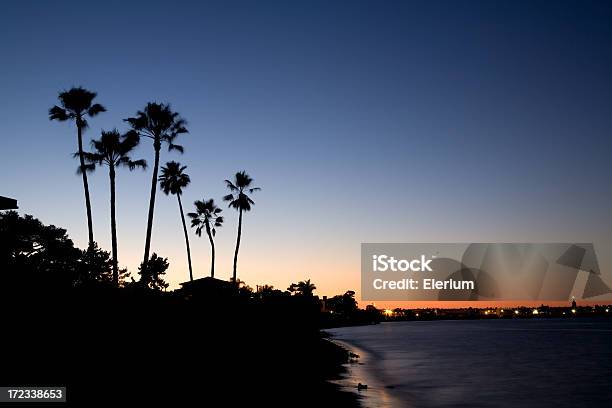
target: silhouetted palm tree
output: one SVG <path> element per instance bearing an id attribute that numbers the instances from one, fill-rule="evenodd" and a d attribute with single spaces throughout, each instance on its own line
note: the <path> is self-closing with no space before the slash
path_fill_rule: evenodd
<path id="1" fill-rule="evenodd" d="M 123 135 L 116 130 L 107 132 L 102 131 L 100 140 L 92 140 L 93 152 L 83 152 L 84 159 L 88 164 L 87 169 L 92 170 L 97 165 L 105 165 L 109 167 L 110 189 L 111 229 L 112 245 L 113 269 L 113 282 L 117 287 L 119 283 L 118 258 L 117 242 L 116 219 L 115 204 L 116 200 L 115 191 L 115 171 L 117 167 L 126 167 L 131 171 L 138 167 L 144 169 L 146 168 L 146 160 L 132 160 L 129 155 L 139 143 L 140 139 L 139 135 L 134 131 L 130 131 Z"/>
<path id="2" fill-rule="evenodd" d="M 80 161 L 80 166 L 85 196 L 89 241 L 89 247 L 93 246 L 94 240 L 91 205 L 85 160 L 83 156 L 83 147 L 82 134 L 88 125 L 85 116 L 92 117 L 107 110 L 101 105 L 92 103 L 97 94 L 80 87 L 74 87 L 68 91 L 60 92 L 58 96 L 61 106 L 54 105 L 49 111 L 49 119 L 61 121 L 74 120 L 77 128 L 78 148 L 78 153 Z"/>
<path id="3" fill-rule="evenodd" d="M 222 211 L 221 209 L 216 206 L 213 199 L 208 200 L 198 200 L 194 202 L 196 209 L 196 213 L 188 213 L 188 216 L 192 219 L 191 226 L 196 228 L 196 234 L 201 237 L 202 228 L 204 228 L 208 236 L 211 247 L 211 277 L 214 278 L 215 260 L 215 247 L 213 237 L 215 236 L 217 227 L 221 227 L 223 222 L 223 217 L 219 215 Z"/>
<path id="4" fill-rule="evenodd" d="M 124 119 L 130 126 L 142 136 L 152 139 L 155 153 L 155 158 L 152 179 L 150 197 L 147 228 L 143 263 L 148 262 L 149 258 L 150 247 L 157 183 L 160 154 L 162 143 L 168 143 L 168 151 L 176 150 L 182 153 L 184 147 L 174 144 L 174 141 L 179 134 L 187 133 L 186 125 L 186 121 L 180 117 L 178 113 L 172 111 L 168 104 L 148 103 L 143 111 L 138 111 L 135 117 Z"/>
<path id="5" fill-rule="evenodd" d="M 305 296 L 309 297 L 313 296 L 313 293 L 317 286 L 311 283 L 310 279 L 307 280 L 298 282 L 297 284 L 293 283 L 289 286 L 288 291 L 300 296 Z"/>
<path id="6" fill-rule="evenodd" d="M 244 170 L 235 174 L 235 177 L 233 181 L 225 180 L 226 185 L 232 193 L 223 197 L 224 201 L 229 201 L 229 207 L 235 208 L 239 213 L 239 218 L 237 238 L 233 264 L 233 281 L 237 283 L 237 258 L 240 244 L 242 225 L 242 216 L 243 212 L 251 210 L 251 206 L 254 205 L 254 201 L 247 195 L 247 191 L 250 194 L 261 189 L 257 187 L 250 187 L 253 180 Z"/>
<path id="7" fill-rule="evenodd" d="M 190 182 L 190 178 L 184 171 L 187 166 L 181 166 L 179 162 L 172 161 L 166 163 L 166 166 L 161 168 L 161 175 L 159 178 L 161 190 L 167 195 L 172 194 L 177 196 L 186 244 L 189 270 L 190 276 L 190 280 L 193 281 L 192 265 L 191 260 L 189 240 L 188 235 L 181 199 L 182 191 Z"/>

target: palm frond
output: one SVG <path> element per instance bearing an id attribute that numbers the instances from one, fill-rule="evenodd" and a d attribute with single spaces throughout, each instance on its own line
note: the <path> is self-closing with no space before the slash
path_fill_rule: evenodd
<path id="1" fill-rule="evenodd" d="M 161 167 L 161 174 L 158 179 L 160 186 L 165 194 L 182 194 L 182 190 L 190 183 L 190 177 L 183 171 L 188 167 L 182 166 L 177 161 L 171 161 L 166 163 L 166 165 Z"/>
<path id="2" fill-rule="evenodd" d="M 126 154 L 134 149 L 140 142 L 140 135 L 134 130 L 130 130 L 121 136 L 121 141 L 120 146 L 122 153 Z"/>
<path id="3" fill-rule="evenodd" d="M 106 108 L 100 104 L 96 104 L 98 103 L 94 104 L 88 109 L 87 114 L 91 117 L 98 115 L 99 113 L 106 112 Z"/>
<path id="4" fill-rule="evenodd" d="M 253 181 L 253 179 L 244 170 L 236 173 L 234 177 L 234 181 L 225 180 L 226 185 L 229 190 L 233 192 L 237 192 L 238 196 L 230 195 L 224 197 L 224 201 L 231 201 L 229 206 L 238 210 L 249 211 L 254 202 L 247 194 L 247 193 L 251 194 L 262 189 L 258 187 L 250 187 Z"/>
<path id="5" fill-rule="evenodd" d="M 58 98 L 63 108 L 68 111 L 76 115 L 80 115 L 87 112 L 92 106 L 92 101 L 97 95 L 96 93 L 83 88 L 84 87 L 74 87 L 67 91 L 59 92 Z"/>
<path id="6" fill-rule="evenodd" d="M 170 105 L 156 102 L 149 102 L 142 111 L 138 111 L 134 117 L 124 119 L 130 126 L 134 130 L 140 134 L 168 144 L 169 150 L 174 150 L 183 151 L 182 146 L 174 144 L 174 140 L 179 134 L 188 132 L 185 126 L 186 121 L 180 117 L 178 113 L 172 111 Z"/>
<path id="7" fill-rule="evenodd" d="M 231 189 L 229 190 L 232 191 L 239 191 L 239 188 L 234 185 L 231 181 L 226 179 L 225 181 L 227 188 Z"/>
<path id="8" fill-rule="evenodd" d="M 83 172 L 84 170 L 86 173 L 90 173 L 94 171 L 95 171 L 96 167 L 94 163 L 89 163 L 91 164 L 86 164 L 83 166 L 78 166 L 77 169 L 76 173 L 80 176 Z"/>
<path id="9" fill-rule="evenodd" d="M 83 152 L 83 157 L 86 162 L 93 165 L 102 163 L 104 159 L 104 155 L 103 155 L 96 153 L 87 152 Z M 76 158 L 80 157 L 80 154 L 77 152 L 72 155 Z"/>
<path id="10" fill-rule="evenodd" d="M 65 121 L 71 118 L 70 117 L 68 113 L 65 109 L 64 109 L 56 105 L 49 109 L 49 119 L 52 120 Z"/>
<path id="11" fill-rule="evenodd" d="M 128 123 L 131 126 L 133 130 L 138 131 L 142 129 L 146 126 L 147 122 L 145 117 L 143 116 L 142 112 L 139 111 L 136 117 L 133 117 L 124 119 L 124 121 Z"/>
<path id="12" fill-rule="evenodd" d="M 168 146 L 168 151 L 171 151 L 176 150 L 181 153 L 184 153 L 184 147 L 180 145 L 171 143 L 169 143 Z"/>
<path id="13" fill-rule="evenodd" d="M 126 164 L 123 164 L 129 168 L 129 170 L 133 170 L 136 168 L 140 168 L 144 170 L 147 168 L 147 164 L 146 160 L 142 159 L 133 161 L 126 157 L 123 158 L 124 159 L 128 159 L 122 162 Z"/>
<path id="14" fill-rule="evenodd" d="M 137 145 L 139 140 L 139 136 L 135 132 L 131 131 L 122 136 L 116 128 L 110 131 L 101 131 L 101 138 L 90 141 L 95 152 L 95 154 L 89 157 L 100 163 L 105 162 L 110 165 L 126 167 L 132 170 L 137 167 L 146 168 L 147 164 L 145 160 L 132 160 L 129 154 Z"/>

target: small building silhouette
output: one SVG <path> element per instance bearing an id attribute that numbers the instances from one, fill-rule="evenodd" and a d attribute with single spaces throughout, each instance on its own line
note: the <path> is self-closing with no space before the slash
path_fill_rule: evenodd
<path id="1" fill-rule="evenodd" d="M 230 295 L 236 291 L 235 286 L 230 282 L 210 277 L 205 277 L 181 283 L 181 288 L 180 290 L 184 295 L 192 297 L 220 297 Z"/>
<path id="2" fill-rule="evenodd" d="M 1 196 L 0 197 L 0 210 L 9 210 L 18 209 L 17 202 L 17 200 Z"/>

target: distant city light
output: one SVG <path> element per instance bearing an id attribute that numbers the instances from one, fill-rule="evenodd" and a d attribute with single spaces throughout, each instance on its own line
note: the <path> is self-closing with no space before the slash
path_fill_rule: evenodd
<path id="1" fill-rule="evenodd" d="M 519 310 L 515 310 L 514 312 L 515 314 L 519 314 Z"/>
<path id="2" fill-rule="evenodd" d="M 418 317 L 419 317 L 419 313 L 416 313 L 415 316 Z"/>
<path id="3" fill-rule="evenodd" d="M 572 309 L 571 312 L 575 314 L 576 313 L 576 309 Z"/>
<path id="4" fill-rule="evenodd" d="M 391 316 L 393 315 L 393 311 L 389 309 L 385 309 L 384 312 L 385 315 L 387 316 Z"/>
<path id="5" fill-rule="evenodd" d="M 533 309 L 532 314 L 534 315 L 538 315 L 539 313 L 540 312 L 536 309 Z"/>
<path id="6" fill-rule="evenodd" d="M 607 309 L 606 307 L 605 312 L 608 313 L 609 311 L 608 307 Z"/>

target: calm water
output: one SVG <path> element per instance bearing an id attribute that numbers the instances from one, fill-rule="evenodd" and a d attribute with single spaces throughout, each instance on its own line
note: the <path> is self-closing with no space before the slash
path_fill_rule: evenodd
<path id="1" fill-rule="evenodd" d="M 357 382 L 368 383 L 368 390 L 362 392 L 365 406 L 410 407 L 552 407 L 612 406 L 612 319 L 532 319 L 528 320 L 499 320 L 412 322 L 385 323 L 373 326 L 352 327 L 329 330 L 336 339 L 347 344 L 361 356 L 360 363 L 349 364 L 350 376 L 342 383 L 353 388 Z"/>

